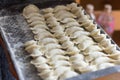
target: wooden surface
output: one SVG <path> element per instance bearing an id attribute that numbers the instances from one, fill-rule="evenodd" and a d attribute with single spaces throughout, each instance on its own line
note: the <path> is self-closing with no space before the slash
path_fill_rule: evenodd
<path id="1" fill-rule="evenodd" d="M 9 69 L 12 74 L 16 79 L 17 80 L 18 80 L 18 77 L 14 67 L 11 59 L 7 49 L 6 48 L 6 47 L 1 37 L 0 35 L 0 46 L 1 44 L 4 49 L 5 54 L 7 58 L 9 65 Z"/>

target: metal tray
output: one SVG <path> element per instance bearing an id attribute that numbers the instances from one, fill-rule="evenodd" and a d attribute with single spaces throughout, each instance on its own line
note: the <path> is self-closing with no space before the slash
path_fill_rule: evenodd
<path id="1" fill-rule="evenodd" d="M 31 58 L 27 52 L 25 52 L 23 45 L 25 42 L 33 39 L 33 35 L 27 24 L 27 23 L 24 18 L 21 14 L 21 11 L 25 5 L 29 4 L 28 3 L 26 4 L 14 5 L 8 8 L 4 9 L 3 8 L 0 12 L 0 31 L 2 38 L 3 38 L 8 50 L 14 65 L 19 78 L 19 80 L 43 80 L 35 74 L 37 74 L 37 71 L 34 66 L 30 64 L 30 62 Z M 99 73 L 101 72 L 101 69 L 100 72 L 99 71 L 95 72 L 85 74 L 81 75 L 78 77 L 75 78 L 78 80 L 88 80 L 90 79 L 85 79 L 84 77 L 89 75 L 90 74 L 91 74 L 91 77 L 93 73 L 94 74 L 92 78 L 96 78 L 102 75 L 95 75 L 95 73 Z M 120 71 L 119 69 L 117 70 L 116 70 L 119 66 L 116 68 L 114 67 L 109 69 L 113 72 L 115 72 Z M 39 4 L 37 3 L 38 6 L 43 8 L 46 7 L 50 6 L 50 4 L 47 6 L 39 3 Z M 55 5 L 51 4 L 51 6 L 54 6 L 60 4 L 62 4 L 62 3 L 57 1 L 55 4 Z M 107 34 L 102 30 L 104 29 L 101 29 L 101 33 Z M 113 40 L 111 38 L 111 42 L 114 44 L 115 44 Z M 70 3 L 71 2 L 69 2 L 64 3 L 63 1 L 63 4 Z M 117 49 L 119 50 L 119 48 L 117 45 Z M 108 72 L 107 71 L 105 72 L 110 73 L 112 72 Z M 98 28 L 101 28 L 99 25 Z M 73 80 L 73 78 L 69 79 L 71 80 L 71 79 Z M 109 36 L 106 37 L 110 38 Z M 107 70 L 106 68 L 104 71 Z M 79 78 L 80 76 L 82 78 Z M 69 0 L 65 0 L 67 1 Z M 42 6 L 39 6 L 40 5 Z"/>

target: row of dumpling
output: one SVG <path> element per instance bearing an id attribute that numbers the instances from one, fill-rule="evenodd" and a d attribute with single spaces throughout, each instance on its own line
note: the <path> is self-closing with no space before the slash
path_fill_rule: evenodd
<path id="1" fill-rule="evenodd" d="M 71 7 L 71 12 L 77 16 L 78 18 L 77 20 L 82 27 L 89 32 L 91 33 L 86 36 L 84 34 L 80 35 L 78 31 L 79 38 L 77 39 L 80 39 L 76 41 L 81 42 L 81 45 L 80 48 L 84 51 L 84 55 L 87 55 L 87 57 L 85 58 L 87 62 L 88 62 L 92 65 L 95 65 L 99 68 L 97 69 L 101 69 L 113 66 L 117 64 L 119 64 L 120 52 L 116 49 L 116 45 L 111 44 L 111 40 L 106 38 L 106 35 L 105 34 L 101 34 L 100 31 L 100 29 L 97 29 L 97 24 L 95 24 L 94 25 L 93 20 L 90 20 L 88 15 L 86 15 L 84 14 L 84 10 L 82 10 L 82 8 L 77 6 L 77 4 L 73 3 L 68 6 Z M 95 41 L 93 41 L 90 37 L 88 38 L 88 36 L 90 36 L 93 38 L 94 38 Z M 73 31 L 73 29 L 70 30 Z M 74 35 L 77 36 L 77 35 L 78 34 Z M 76 31 L 75 33 L 77 33 Z M 84 41 L 82 42 L 80 41 Z"/>
<path id="2" fill-rule="evenodd" d="M 70 61 L 72 65 L 73 69 L 81 73 L 82 71 L 82 73 L 85 72 L 94 71 L 97 69 L 94 69 L 94 66 L 90 66 L 89 63 L 85 62 L 84 59 L 84 55 L 80 53 L 80 50 L 73 44 L 75 43 L 71 41 L 69 36 L 66 35 L 69 35 L 69 32 L 73 33 L 71 31 L 67 30 L 66 34 L 64 31 L 66 27 L 67 26 L 67 28 L 75 29 L 76 31 L 79 30 L 83 30 L 83 28 L 80 28 L 79 25 L 74 18 L 75 18 L 77 17 L 73 17 L 66 15 L 68 16 L 63 15 L 68 13 L 72 15 L 73 15 L 73 14 L 66 10 L 65 6 L 57 6 L 56 8 L 55 6 L 55 11 L 58 7 L 59 10 L 60 8 L 60 10 L 56 12 L 54 11 L 48 11 L 48 12 L 45 10 L 51 10 L 51 8 L 44 9 L 46 21 L 47 24 L 48 22 L 48 25 L 51 29 L 51 33 L 52 31 L 57 39 L 58 39 L 62 46 L 62 48 L 66 49 L 66 52 L 67 50 L 69 57 L 70 55 Z M 60 17 L 62 16 L 64 16 L 62 20 L 62 21 L 59 22 L 59 18 Z M 58 13 L 62 12 L 63 10 L 64 14 L 60 14 Z M 62 25 L 59 23 L 63 23 L 66 24 L 66 25 Z M 59 17 L 55 17 L 57 16 L 55 15 L 58 14 L 59 14 Z M 54 24 L 56 25 L 51 25 Z"/>
<path id="3" fill-rule="evenodd" d="M 27 21 L 32 28 L 31 27 L 32 32 L 36 35 L 34 37 L 37 42 L 37 43 L 34 41 L 30 41 L 26 42 L 25 47 L 26 45 L 26 51 L 33 54 L 31 54 L 34 59 L 31 62 L 37 69 L 40 74 L 39 75 L 45 80 L 58 80 L 59 77 L 59 80 L 63 80 L 67 78 L 71 78 L 70 77 L 78 75 L 79 74 L 74 71 L 74 69 L 73 71 L 70 63 L 69 60 L 68 62 L 69 58 L 68 56 L 63 56 L 67 54 L 64 50 L 60 49 L 63 48 L 59 44 L 56 38 L 54 38 L 54 35 L 50 32 L 48 27 L 46 25 L 44 17 L 42 16 L 37 15 L 40 14 L 39 11 L 37 12 L 34 11 L 35 9 L 30 13 L 25 16 L 33 15 L 29 17 L 31 18 L 28 18 L 24 17 L 28 20 Z M 24 13 L 32 7 L 37 8 L 33 5 L 30 5 L 25 8 L 23 13 Z M 40 53 L 41 52 L 44 54 L 42 55 L 34 56 Z M 38 19 L 39 18 L 43 18 L 42 20 Z M 30 25 L 34 23 L 35 23 L 34 25 Z M 39 45 L 39 50 L 38 47 L 36 47 L 37 46 Z M 33 18 L 35 19 L 33 20 L 32 20 Z M 35 46 L 34 48 L 34 45 L 37 45 Z M 36 20 L 35 18 L 36 17 Z M 43 23 L 45 24 L 42 24 Z"/>
<path id="4" fill-rule="evenodd" d="M 70 38 L 69 37 L 71 38 L 75 40 L 73 40 L 76 45 L 78 45 L 78 48 L 82 51 L 84 51 L 84 53 L 82 54 L 86 55 L 85 59 L 87 63 L 88 61 L 90 65 L 88 65 L 94 69 L 91 70 L 98 70 L 95 68 L 101 69 L 112 66 L 116 65 L 114 64 L 116 60 L 109 58 L 110 57 L 114 57 L 118 55 L 119 54 L 113 55 L 108 55 L 104 53 L 108 51 L 108 50 L 103 48 L 103 47 L 100 46 L 95 42 L 93 40 L 90 36 L 94 37 L 97 41 L 101 39 L 101 37 L 105 37 L 107 35 L 102 34 L 98 34 L 100 35 L 100 39 L 99 36 L 94 36 L 95 31 L 97 28 L 95 24 L 94 25 L 92 20 L 89 20 L 89 16 L 85 15 L 84 16 L 84 12 L 81 7 L 77 7 L 77 5 L 73 3 L 73 4 L 68 5 L 69 8 L 68 8 L 65 6 L 59 6 L 55 7 L 55 9 L 51 11 L 50 10 L 49 12 L 50 8 L 47 8 L 45 12 L 48 13 L 45 16 L 47 15 L 48 21 L 47 19 L 48 23 L 50 19 L 50 21 L 49 26 L 52 27 L 53 30 L 51 31 L 54 31 L 54 29 L 57 29 L 56 34 L 59 35 L 59 31 L 60 32 L 62 36 L 59 36 L 58 41 L 60 37 L 61 40 L 61 37 L 66 38 L 66 41 L 69 45 L 69 46 L 73 46 L 73 44 L 70 40 L 68 41 L 72 43 L 70 45 L 67 40 Z M 60 21 L 60 22 L 65 24 L 65 26 L 64 24 L 62 28 L 59 23 L 56 21 Z M 87 32 L 82 28 L 80 26 L 86 26 L 85 28 L 88 32 Z M 77 15 L 78 19 L 78 22 L 75 21 L 77 20 L 73 19 L 76 18 Z M 72 48 L 68 47 L 73 50 L 77 49 L 76 47 Z M 75 15 L 74 17 L 74 15 L 70 13 L 70 9 Z M 114 48 L 113 47 L 115 47 L 114 45 L 113 46 L 112 49 L 116 51 L 116 49 Z M 104 59 L 102 61 L 98 63 L 97 61 L 102 60 L 100 59 Z M 84 69 L 87 68 L 89 67 L 87 66 L 85 66 Z M 62 31 L 65 31 L 65 34 L 66 36 L 64 36 L 64 32 Z M 79 25 L 78 23 L 79 21 L 81 24 Z M 55 23 L 54 27 L 52 24 L 54 24 Z M 89 32 L 91 31 L 94 31 L 90 33 Z M 65 42 L 62 42 L 63 45 Z M 56 18 L 52 17 L 55 16 Z M 66 46 L 67 48 L 67 45 L 65 45 Z M 104 50 L 105 52 L 102 51 Z M 79 67 L 81 66 L 80 64 Z M 83 68 L 81 68 L 82 69 L 83 71 Z M 71 10 L 70 8 L 71 6 Z M 68 38 L 67 36 L 68 36 L 69 36 Z M 77 60 L 76 62 L 78 62 Z M 82 14 L 79 14 L 80 13 Z M 50 14 L 52 15 L 49 15 Z M 53 26 L 50 26 L 51 25 Z M 109 41 L 110 43 L 110 40 Z M 101 43 L 100 44 L 101 46 Z M 93 65 L 95 66 L 92 66 Z"/>

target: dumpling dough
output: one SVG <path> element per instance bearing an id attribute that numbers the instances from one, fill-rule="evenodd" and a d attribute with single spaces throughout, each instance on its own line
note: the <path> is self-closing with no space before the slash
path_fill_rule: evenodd
<path id="1" fill-rule="evenodd" d="M 36 65 L 43 64 L 47 62 L 47 59 L 41 56 L 38 57 L 34 59 L 30 62 L 31 64 Z"/>
<path id="2" fill-rule="evenodd" d="M 103 63 L 99 65 L 98 68 L 99 69 L 104 69 L 110 67 L 115 66 L 115 64 L 111 63 Z"/>
<path id="3" fill-rule="evenodd" d="M 70 35 L 71 38 L 76 38 L 82 36 L 80 35 L 86 36 L 90 35 L 90 33 L 85 31 L 77 31 Z"/>
<path id="4" fill-rule="evenodd" d="M 45 25 L 45 22 L 41 21 L 34 21 L 28 25 L 32 26 L 30 27 L 33 27 L 39 24 L 44 25 Z"/>
<path id="5" fill-rule="evenodd" d="M 88 47 L 96 43 L 92 40 L 84 40 L 83 42 L 78 44 L 78 48 L 81 50 L 84 50 Z"/>
<path id="6" fill-rule="evenodd" d="M 72 26 L 74 27 L 67 28 L 65 31 L 66 35 L 70 35 L 77 31 L 84 31 L 84 29 L 76 26 Z"/>
<path id="7" fill-rule="evenodd" d="M 102 52 L 95 51 L 93 52 L 86 53 L 89 55 L 85 57 L 86 62 L 89 62 L 93 60 L 94 59 L 98 58 L 99 57 L 103 57 L 108 56 L 106 54 Z"/>
<path id="8" fill-rule="evenodd" d="M 65 55 L 65 51 L 64 51 L 60 49 L 53 49 L 45 53 L 45 56 L 49 58 L 50 58 L 56 55 Z"/>
<path id="9" fill-rule="evenodd" d="M 71 41 L 66 41 L 62 44 L 62 48 L 66 48 L 74 46 L 74 43 Z"/>
<path id="10" fill-rule="evenodd" d="M 84 55 L 80 54 L 76 54 L 70 57 L 70 59 L 71 62 L 76 62 L 79 61 L 77 62 L 82 61 L 84 60 Z"/>
<path id="11" fill-rule="evenodd" d="M 46 44 L 50 43 L 54 43 L 55 44 L 59 42 L 54 38 L 48 38 L 50 37 L 42 39 L 39 43 L 42 44 L 46 45 Z"/>
<path id="12" fill-rule="evenodd" d="M 86 50 L 85 48 L 85 53 L 87 53 L 95 51 L 102 51 L 102 49 L 97 45 L 93 45 L 89 46 Z"/>
<path id="13" fill-rule="evenodd" d="M 55 68 L 62 67 L 62 66 L 66 66 L 66 67 L 71 65 L 72 64 L 68 61 L 64 60 L 61 60 L 57 61 L 52 61 L 48 63 Z"/>
<path id="14" fill-rule="evenodd" d="M 43 46 L 45 47 L 47 51 L 52 50 L 50 49 L 62 48 L 61 45 L 60 45 L 56 43 L 49 43 Z"/>
<path id="15" fill-rule="evenodd" d="M 72 22 L 76 22 L 76 20 L 72 18 L 65 18 L 61 21 L 59 22 L 63 23 L 67 23 Z"/>
<path id="16" fill-rule="evenodd" d="M 63 5 L 59 5 L 54 8 L 54 12 L 57 12 L 61 10 L 68 10 L 70 9 Z"/>
<path id="17" fill-rule="evenodd" d="M 76 26 L 80 26 L 78 22 L 70 22 L 66 24 L 65 25 L 66 28 Z"/>
<path id="18" fill-rule="evenodd" d="M 24 8 L 23 11 L 23 15 L 25 18 L 29 18 L 29 15 L 33 13 L 39 13 L 40 11 L 38 7 L 32 4 L 30 4 Z"/>
<path id="19" fill-rule="evenodd" d="M 84 40 L 91 40 L 93 39 L 85 35 L 81 35 L 77 37 L 75 37 L 77 38 L 72 41 L 76 44 L 82 43 Z"/>
<path id="20" fill-rule="evenodd" d="M 55 10 L 54 9 L 50 7 L 42 10 L 44 13 L 51 13 Z"/>
<path id="21" fill-rule="evenodd" d="M 38 24 L 33 27 L 29 29 L 33 30 L 42 29 L 48 29 L 46 30 L 50 29 L 45 25 L 42 24 Z"/>
<path id="22" fill-rule="evenodd" d="M 64 80 L 69 78 L 74 77 L 78 75 L 80 75 L 74 71 L 69 70 L 67 71 L 66 71 L 61 75 L 59 80 Z"/>
<path id="23" fill-rule="evenodd" d="M 46 20 L 43 18 L 38 16 L 34 16 L 27 20 L 28 24 L 29 23 L 36 21 L 40 21 L 44 22 Z"/>

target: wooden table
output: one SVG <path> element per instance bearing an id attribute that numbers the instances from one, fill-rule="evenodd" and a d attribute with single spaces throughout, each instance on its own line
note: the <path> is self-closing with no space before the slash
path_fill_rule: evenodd
<path id="1" fill-rule="evenodd" d="M 14 67 L 11 59 L 7 49 L 6 48 L 6 47 L 2 38 L 1 37 L 0 35 L 0 46 L 1 44 L 4 49 L 5 54 L 7 58 L 9 65 L 9 69 L 12 74 L 16 79 L 17 80 L 18 80 L 18 77 L 16 71 Z"/>

